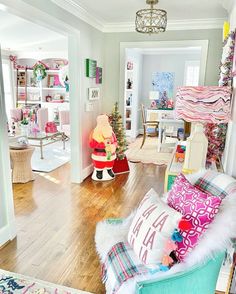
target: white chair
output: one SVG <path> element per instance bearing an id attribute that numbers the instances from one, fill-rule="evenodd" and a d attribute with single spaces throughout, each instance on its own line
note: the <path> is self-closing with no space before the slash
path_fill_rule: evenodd
<path id="1" fill-rule="evenodd" d="M 37 112 L 37 121 L 40 131 L 45 131 L 45 126 L 48 121 L 48 109 L 46 108 L 39 108 Z"/>
<path id="2" fill-rule="evenodd" d="M 69 137 L 70 135 L 70 112 L 67 110 L 62 110 L 60 111 L 59 112 L 59 117 L 60 127 L 60 131 L 65 133 L 65 135 Z"/>

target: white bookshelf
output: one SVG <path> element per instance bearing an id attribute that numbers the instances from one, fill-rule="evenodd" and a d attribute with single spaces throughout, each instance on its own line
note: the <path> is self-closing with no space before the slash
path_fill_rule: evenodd
<path id="1" fill-rule="evenodd" d="M 140 55 L 136 54 L 126 54 L 124 81 L 125 81 L 124 88 L 124 124 L 126 131 L 126 135 L 132 138 L 136 138 L 139 133 L 138 123 L 139 121 L 139 104 L 140 96 L 139 98 L 140 88 L 140 78 L 141 60 Z M 131 87 L 130 89 L 127 82 L 131 82 Z M 132 64 L 131 69 L 129 66 Z"/>

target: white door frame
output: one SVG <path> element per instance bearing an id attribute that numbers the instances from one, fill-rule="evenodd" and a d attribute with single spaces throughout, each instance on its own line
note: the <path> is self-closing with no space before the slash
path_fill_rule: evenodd
<path id="1" fill-rule="evenodd" d="M 57 32 L 64 35 L 68 38 L 68 53 L 69 61 L 73 59 L 73 62 L 69 62 L 70 90 L 70 107 L 71 129 L 71 181 L 75 183 L 80 183 L 83 181 L 82 172 L 82 121 L 80 114 L 82 110 L 81 95 L 81 74 L 81 64 L 82 66 L 80 51 L 80 31 L 60 20 L 20 0 L 0 0 L 0 9 L 4 10 L 32 22 Z M 8 231 L 3 234 L 8 237 L 3 239 L 0 231 L 0 246 L 9 240 L 13 239 L 16 232 L 13 205 L 13 199 L 10 167 L 8 141 L 5 125 L 6 121 L 5 110 L 5 106 L 1 101 L 0 108 L 0 174 L 0 194 L 5 196 L 3 200 L 0 196 L 0 207 L 2 207 L 6 215 L 5 219 L 7 224 L 4 228 Z"/>
<path id="2" fill-rule="evenodd" d="M 7 117 L 5 109 L 5 100 L 4 93 L 3 78 L 1 58 L 1 49 L 0 52 L 0 246 L 4 245 L 8 240 L 12 240 L 16 234 L 16 230 L 14 214 L 14 208 L 12 187 L 11 178 L 10 159 L 8 142 L 7 121 Z"/>

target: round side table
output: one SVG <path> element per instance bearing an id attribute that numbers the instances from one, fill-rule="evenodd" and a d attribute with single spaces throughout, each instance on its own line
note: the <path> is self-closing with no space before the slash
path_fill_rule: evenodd
<path id="1" fill-rule="evenodd" d="M 31 158 L 35 148 L 31 147 L 28 148 L 19 150 L 11 149 L 10 150 L 10 155 L 12 167 L 12 182 L 15 183 L 25 183 L 34 180 L 34 177 L 31 166 Z"/>

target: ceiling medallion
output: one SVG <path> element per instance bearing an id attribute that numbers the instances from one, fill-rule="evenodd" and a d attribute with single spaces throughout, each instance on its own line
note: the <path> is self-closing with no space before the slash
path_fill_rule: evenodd
<path id="1" fill-rule="evenodd" d="M 154 8 L 154 5 L 158 3 L 158 0 L 146 0 L 146 4 L 150 5 L 150 8 L 138 10 L 136 13 L 135 28 L 137 32 L 142 33 L 146 33 L 150 34 L 162 32 L 165 32 L 167 24 L 167 13 L 165 10 L 159 9 Z"/>

